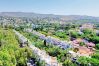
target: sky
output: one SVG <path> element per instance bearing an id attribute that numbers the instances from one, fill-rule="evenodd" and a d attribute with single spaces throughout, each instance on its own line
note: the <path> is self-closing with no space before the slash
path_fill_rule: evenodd
<path id="1" fill-rule="evenodd" d="M 0 12 L 31 12 L 45 14 L 49 14 L 64 15 L 83 15 L 94 16 L 98 16 L 99 18 L 99 0 L 0 0 Z"/>

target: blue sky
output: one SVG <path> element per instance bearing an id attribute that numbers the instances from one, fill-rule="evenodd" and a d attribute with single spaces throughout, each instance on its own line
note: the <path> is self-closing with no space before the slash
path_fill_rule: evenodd
<path id="1" fill-rule="evenodd" d="M 99 0 L 0 0 L 0 12 L 33 12 L 37 13 L 50 14 L 67 15 L 84 15 L 95 16 L 99 16 Z"/>

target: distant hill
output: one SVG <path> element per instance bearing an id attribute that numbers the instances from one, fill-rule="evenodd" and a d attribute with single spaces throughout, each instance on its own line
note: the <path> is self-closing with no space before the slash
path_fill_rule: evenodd
<path id="1" fill-rule="evenodd" d="M 2 12 L 1 11 L 0 16 L 4 16 L 17 17 L 39 17 L 43 18 L 48 17 L 59 17 L 59 16 L 51 14 L 40 14 L 28 12 Z"/>
<path id="2" fill-rule="evenodd" d="M 29 18 L 34 18 L 38 19 L 36 18 L 43 19 L 47 19 L 49 21 L 56 21 L 59 22 L 57 21 L 66 22 L 92 22 L 99 23 L 99 17 L 87 16 L 83 15 L 85 16 L 77 15 L 61 15 L 47 14 L 42 14 L 27 12 L 0 12 L 0 16 L 7 17 L 19 17 L 24 18 L 22 17 Z"/>

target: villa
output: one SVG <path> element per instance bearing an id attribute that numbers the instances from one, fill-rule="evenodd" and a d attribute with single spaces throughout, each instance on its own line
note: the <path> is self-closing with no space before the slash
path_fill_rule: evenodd
<path id="1" fill-rule="evenodd" d="M 91 56 L 94 52 L 94 51 L 86 47 L 82 46 L 78 47 L 77 50 L 78 48 L 77 52 L 73 51 L 69 51 L 69 53 L 73 56 L 71 57 L 83 56 L 90 57 L 90 54 Z M 77 48 L 75 48 L 73 48 L 75 49 Z"/>
<path id="2" fill-rule="evenodd" d="M 93 54 L 95 49 L 94 50 L 95 44 L 91 42 L 86 41 L 88 40 L 80 39 L 75 39 L 77 40 L 73 40 L 72 43 L 72 44 L 75 50 L 77 47 L 77 52 L 76 52 L 78 56 L 89 56 Z M 80 47 L 80 42 L 84 42 L 85 45 L 81 46 Z"/>
<path id="3" fill-rule="evenodd" d="M 76 53 L 79 53 L 79 56 L 89 56 L 93 54 L 94 52 L 88 48 L 86 47 L 79 47 L 79 51 Z"/>

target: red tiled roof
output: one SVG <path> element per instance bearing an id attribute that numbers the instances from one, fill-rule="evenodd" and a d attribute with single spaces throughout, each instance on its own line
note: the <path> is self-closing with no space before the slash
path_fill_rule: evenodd
<path id="1" fill-rule="evenodd" d="M 79 51 L 77 51 L 81 54 L 85 54 L 90 55 L 94 52 L 92 51 L 86 47 L 79 47 Z"/>
<path id="2" fill-rule="evenodd" d="M 95 46 L 95 44 L 91 42 L 86 44 L 88 46 L 96 47 Z"/>

